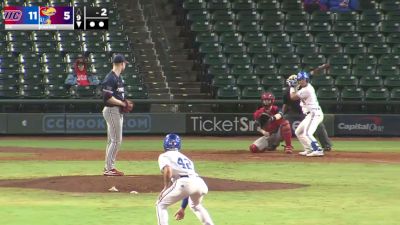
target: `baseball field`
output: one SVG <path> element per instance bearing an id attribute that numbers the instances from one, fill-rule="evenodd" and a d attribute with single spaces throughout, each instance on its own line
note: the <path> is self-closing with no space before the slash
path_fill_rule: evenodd
<path id="1" fill-rule="evenodd" d="M 288 155 L 282 152 L 282 146 L 278 151 L 252 154 L 246 149 L 256 137 L 197 137 L 183 136 L 183 152 L 195 162 L 196 170 L 208 183 L 210 191 L 203 201 L 216 225 L 398 225 L 400 220 L 400 155 L 399 138 L 333 138 L 334 150 L 319 158 L 306 158 L 297 154 L 300 149 L 299 143 L 295 141 L 296 154 Z M 106 137 L 101 136 L 35 137 L 0 137 L 0 225 L 143 225 L 156 224 L 155 203 L 158 193 L 162 188 L 162 179 L 158 170 L 157 157 L 162 151 L 162 135 L 149 137 L 141 136 L 130 136 L 124 137 L 122 148 L 117 157 L 117 168 L 125 172 L 126 177 L 102 177 Z M 176 221 L 171 217 L 181 204 L 177 204 L 170 208 L 170 224 L 192 225 L 200 224 L 188 208 L 184 221 Z M 111 192 L 107 190 L 114 186 L 119 192 Z"/>

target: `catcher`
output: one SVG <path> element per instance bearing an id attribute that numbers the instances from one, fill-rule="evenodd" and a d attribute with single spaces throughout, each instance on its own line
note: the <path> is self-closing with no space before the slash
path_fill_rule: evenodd
<path id="1" fill-rule="evenodd" d="M 131 111 L 135 105 L 130 101 L 125 98 L 124 83 L 121 75 L 125 68 L 127 62 L 122 54 L 113 57 L 113 69 L 106 76 L 102 84 L 103 99 L 105 106 L 103 110 L 103 116 L 107 124 L 107 135 L 108 139 L 105 158 L 105 165 L 103 175 L 108 176 L 123 176 L 124 173 L 116 169 L 115 166 L 116 157 L 122 142 L 123 118 L 123 114 Z"/>
<path id="2" fill-rule="evenodd" d="M 257 126 L 257 131 L 264 135 L 252 143 L 249 148 L 252 153 L 256 153 L 263 152 L 267 150 L 272 151 L 276 150 L 282 140 L 286 141 L 285 142 L 284 151 L 290 155 L 293 151 L 293 147 L 291 143 L 292 133 L 290 124 L 287 120 L 283 118 L 283 114 L 279 111 L 278 107 L 274 105 L 275 98 L 273 94 L 268 92 L 266 92 L 261 95 L 262 106 L 254 112 L 253 116 Z"/>

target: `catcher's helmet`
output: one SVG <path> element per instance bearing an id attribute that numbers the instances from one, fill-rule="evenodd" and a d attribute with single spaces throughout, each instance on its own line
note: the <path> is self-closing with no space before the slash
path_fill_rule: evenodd
<path id="1" fill-rule="evenodd" d="M 179 151 L 181 148 L 181 140 L 179 136 L 179 135 L 173 133 L 169 133 L 171 134 L 166 135 L 164 139 L 164 145 L 163 143 L 164 149 L 164 151 L 175 150 L 175 151 Z"/>
<path id="2" fill-rule="evenodd" d="M 304 80 L 304 79 L 308 81 L 310 77 L 309 73 L 302 71 L 298 73 L 297 76 L 297 80 Z"/>
<path id="3" fill-rule="evenodd" d="M 269 106 L 274 104 L 275 98 L 273 94 L 269 92 L 264 92 L 261 96 L 261 100 L 264 106 Z M 268 101 L 270 102 L 265 102 Z"/>

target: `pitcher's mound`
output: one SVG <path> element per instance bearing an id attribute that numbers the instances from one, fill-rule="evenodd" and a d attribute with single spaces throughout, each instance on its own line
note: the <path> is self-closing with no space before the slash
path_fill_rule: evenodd
<path id="1" fill-rule="evenodd" d="M 13 187 L 24 188 L 45 189 L 66 192 L 95 192 L 97 193 L 108 192 L 111 187 L 115 186 L 119 192 L 127 193 L 134 191 L 141 193 L 156 192 L 160 192 L 163 187 L 162 177 L 158 175 L 134 175 L 130 176 L 115 177 L 97 176 L 64 176 L 33 179 L 7 180 L 0 180 L 0 187 Z M 204 179 L 208 186 L 210 191 L 242 191 L 265 190 L 290 189 L 305 187 L 307 185 L 300 184 L 284 183 L 262 182 L 255 182 L 239 181 L 205 177 Z"/>

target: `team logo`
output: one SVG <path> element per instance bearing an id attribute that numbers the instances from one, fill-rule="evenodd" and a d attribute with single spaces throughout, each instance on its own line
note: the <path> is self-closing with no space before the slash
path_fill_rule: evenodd
<path id="1" fill-rule="evenodd" d="M 5 22 L 11 21 L 16 22 L 14 21 L 19 21 L 22 17 L 22 11 L 20 10 L 7 10 L 5 11 L 4 12 L 4 18 Z"/>
<path id="2" fill-rule="evenodd" d="M 51 16 L 54 16 L 56 13 L 56 9 L 53 7 L 41 7 L 40 10 L 40 23 L 43 24 L 51 24 Z"/>

